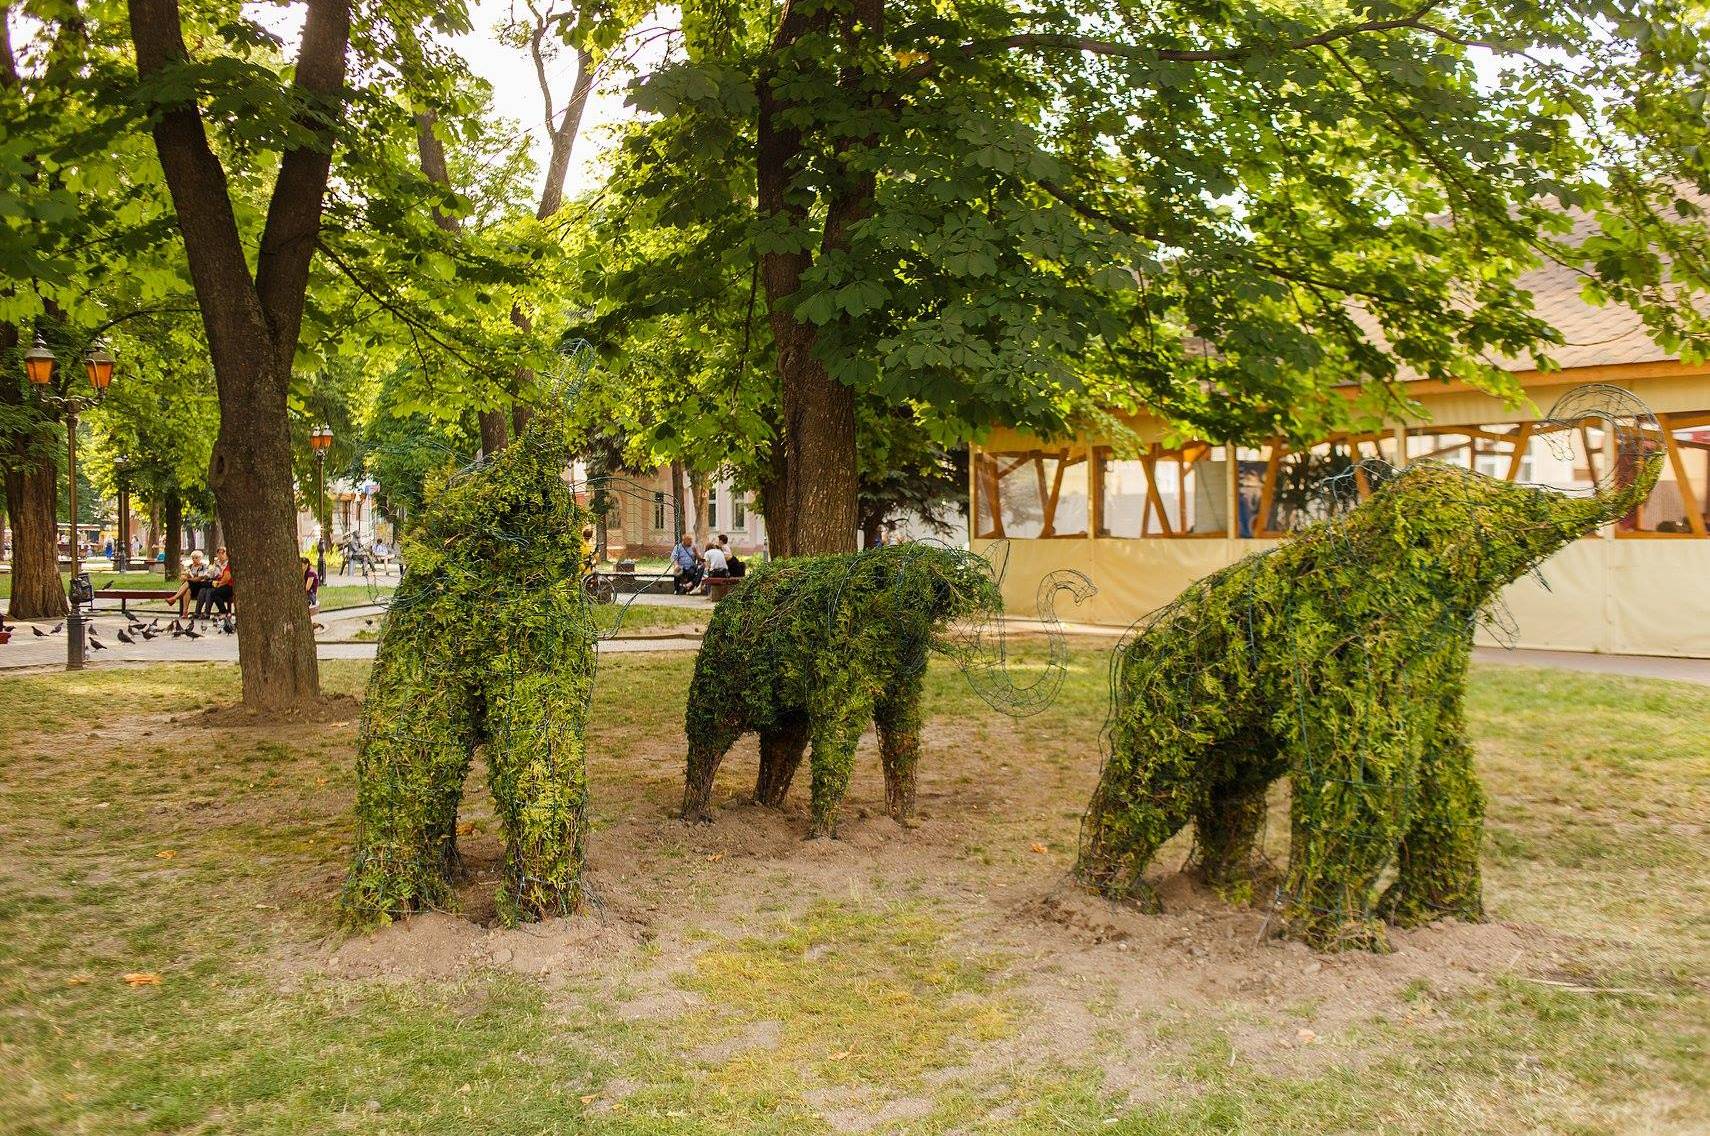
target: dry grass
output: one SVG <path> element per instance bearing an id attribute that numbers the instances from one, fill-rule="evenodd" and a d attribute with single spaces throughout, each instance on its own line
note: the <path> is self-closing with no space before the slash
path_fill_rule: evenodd
<path id="1" fill-rule="evenodd" d="M 293 1133 L 1332 1132 L 1697 1132 L 1709 1127 L 1710 759 L 1703 741 L 1710 689 L 1506 668 L 1478 671 L 1471 709 L 1492 804 L 1487 866 L 1492 925 L 1425 929 L 1390 956 L 1324 956 L 1256 939 L 1264 916 L 1165 878 L 1166 915 L 1146 918 L 1085 899 L 1062 882 L 1097 759 L 1104 658 L 1092 643 L 1077 650 L 1062 700 L 1035 719 L 995 719 L 945 667 L 932 673 L 920 825 L 904 831 L 875 813 L 883 794 L 868 739 L 840 841 L 804 843 L 801 795 L 781 817 L 737 802 L 754 769 L 751 741 L 726 764 L 717 824 L 687 829 L 669 816 L 681 789 L 681 713 L 688 655 L 603 660 L 591 752 L 597 815 L 593 868 L 604 906 L 573 922 L 507 931 L 482 927 L 499 846 L 478 776 L 471 779 L 465 910 L 350 940 L 333 930 L 328 907 L 348 855 L 354 715 L 272 729 L 200 712 L 236 697 L 236 668 L 188 665 L 6 679 L 0 763 L 0 1133 Z M 329 689 L 357 693 L 364 665 L 322 664 Z M 128 986 L 125 974 L 157 973 L 159 985 Z"/>

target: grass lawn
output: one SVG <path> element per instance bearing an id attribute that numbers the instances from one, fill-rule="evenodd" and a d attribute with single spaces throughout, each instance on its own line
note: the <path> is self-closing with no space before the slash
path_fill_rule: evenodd
<path id="1" fill-rule="evenodd" d="M 930 679 L 918 824 L 905 830 L 884 817 L 876 750 L 864 741 L 839 840 L 806 842 L 805 773 L 781 814 L 742 803 L 756 768 L 752 738 L 725 760 L 714 825 L 678 823 L 688 653 L 602 659 L 589 750 L 595 813 L 590 865 L 600 904 L 581 918 L 510 930 L 486 926 L 500 848 L 482 776 L 470 778 L 461 909 L 352 937 L 330 915 L 350 847 L 356 703 L 335 703 L 326 721 L 267 727 L 206 709 L 236 698 L 236 667 L 177 665 L 5 678 L 0 751 L 0 1133 L 704 1134 L 889 1133 L 1684 1133 L 1710 1130 L 1710 688 L 1503 667 L 1476 671 L 1470 710 L 1490 802 L 1485 871 L 1492 922 L 1400 932 L 1393 955 L 1321 955 L 1263 938 L 1264 912 L 1231 905 L 1177 875 L 1187 842 L 1167 847 L 1155 870 L 1167 911 L 1153 918 L 1093 901 L 1067 884 L 1080 811 L 1096 775 L 1106 655 L 1078 645 L 1061 699 L 1032 719 L 994 718 L 952 669 L 936 663 Z M 360 692 L 366 664 L 323 662 L 323 685 L 347 697 Z M 1280 858 L 1287 818 L 1274 807 L 1266 846 Z"/>

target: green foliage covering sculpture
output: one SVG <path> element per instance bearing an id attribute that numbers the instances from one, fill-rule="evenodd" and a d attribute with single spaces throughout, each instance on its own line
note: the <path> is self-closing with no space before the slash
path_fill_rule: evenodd
<path id="1" fill-rule="evenodd" d="M 565 477 L 572 456 L 561 411 L 551 406 L 536 412 L 523 436 L 439 493 L 407 540 L 408 571 L 393 600 L 367 691 L 358 755 L 357 846 L 341 901 L 346 920 L 361 924 L 448 905 L 459 866 L 456 814 L 475 748 L 482 747 L 507 851 L 497 908 L 507 922 L 570 914 L 581 905 L 587 802 L 584 731 L 595 668 L 595 629 L 582 593 L 584 516 Z"/>
<path id="2" fill-rule="evenodd" d="M 1277 896 L 1281 932 L 1321 948 L 1386 948 L 1385 923 L 1409 927 L 1444 917 L 1478 921 L 1483 914 L 1479 861 L 1484 805 L 1466 733 L 1463 697 L 1476 619 L 1497 593 L 1561 547 L 1638 507 L 1659 477 L 1654 421 L 1629 394 L 1610 388 L 1582 388 L 1552 412 L 1558 422 L 1616 422 L 1621 461 L 1592 497 L 1502 481 L 1431 460 L 1409 465 L 1352 510 L 1200 581 L 1147 621 L 1114 655 L 1105 766 L 1085 817 L 1077 873 L 1093 889 L 1155 911 L 1159 900 L 1141 875 L 1161 845 L 1191 821 L 1195 826 L 1194 864 L 1206 883 L 1237 894 L 1261 877 L 1258 849 L 1270 783 L 1287 774 L 1292 782 L 1289 862 Z M 1393 867 L 1394 879 L 1379 895 L 1379 880 Z"/>
<path id="3" fill-rule="evenodd" d="M 718 605 L 703 641 L 685 714 L 689 746 L 683 818 L 708 822 L 715 774 L 727 750 L 746 731 L 760 734 L 760 764 L 754 799 L 762 805 L 781 806 L 805 751 L 811 747 L 811 836 L 835 836 L 838 808 L 851 778 L 857 741 L 871 721 L 877 728 L 889 813 L 901 822 L 912 813 L 921 744 L 921 687 L 929 656 L 934 649 L 957 658 L 976 691 L 995 707 L 1015 714 L 1046 706 L 1061 685 L 1067 656 L 1050 607 L 1058 590 L 1067 590 L 1081 603 L 1095 591 L 1080 572 L 1053 572 L 1040 586 L 1040 614 L 1052 627 L 1047 668 L 1031 685 L 1017 687 L 1007 671 L 1000 621 L 1003 601 L 991 562 L 966 552 L 920 543 L 839 555 L 789 558 L 759 567 Z"/>

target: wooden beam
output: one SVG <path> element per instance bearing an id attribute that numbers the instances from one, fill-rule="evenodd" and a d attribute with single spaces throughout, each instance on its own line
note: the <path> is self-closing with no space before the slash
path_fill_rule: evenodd
<path id="1" fill-rule="evenodd" d="M 1088 538 L 1104 536 L 1104 510 L 1103 493 L 1105 460 L 1110 451 L 1107 447 L 1088 447 Z"/>
<path id="2" fill-rule="evenodd" d="M 1678 489 L 1692 535 L 1702 538 L 1707 536 L 1705 519 L 1700 509 L 1681 454 L 1675 440 L 1669 416 L 1665 414 L 1656 416 L 1663 430 L 1664 443 L 1676 478 Z"/>
<path id="3" fill-rule="evenodd" d="M 1515 482 L 1524 458 L 1528 453 L 1531 435 L 1532 423 L 1528 422 L 1521 424 L 1513 443 L 1513 448 L 1505 479 L 1509 482 Z"/>
<path id="4" fill-rule="evenodd" d="M 1152 443 L 1149 454 L 1141 457 L 1147 483 L 1147 507 L 1143 514 L 1142 535 L 1146 534 L 1146 522 L 1144 518 L 1150 515 L 1151 510 L 1155 507 L 1165 538 L 1175 535 L 1156 483 L 1156 466 L 1159 448 L 1158 443 Z"/>
<path id="5" fill-rule="evenodd" d="M 1006 534 L 1003 520 L 999 478 L 995 457 L 988 456 L 988 460 L 982 463 L 983 475 L 987 483 L 991 524 L 989 532 L 983 535 L 993 539 L 1006 539 Z"/>
<path id="6" fill-rule="evenodd" d="M 1068 452 L 1064 451 L 1056 457 L 1057 464 L 1048 498 L 1043 499 L 1043 522 L 1040 538 L 1048 538 L 1055 536 L 1055 515 L 1063 479 L 1068 464 Z M 1042 478 L 1043 468 L 1041 457 L 1038 466 Z"/>
<path id="7" fill-rule="evenodd" d="M 1184 533 L 1188 531 L 1187 513 L 1188 503 L 1188 495 L 1186 481 L 1189 465 L 1185 464 L 1182 452 L 1178 452 L 1175 456 L 1175 461 L 1177 469 L 1178 495 L 1177 526 L 1178 532 Z"/>

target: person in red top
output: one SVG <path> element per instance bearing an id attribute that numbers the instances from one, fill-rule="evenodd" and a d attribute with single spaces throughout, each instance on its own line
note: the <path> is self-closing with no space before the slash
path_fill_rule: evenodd
<path id="1" fill-rule="evenodd" d="M 223 545 L 217 550 L 211 579 L 208 587 L 203 590 L 197 600 L 195 619 L 210 618 L 216 604 L 222 614 L 228 614 L 232 611 L 233 587 L 233 574 L 227 550 Z"/>

